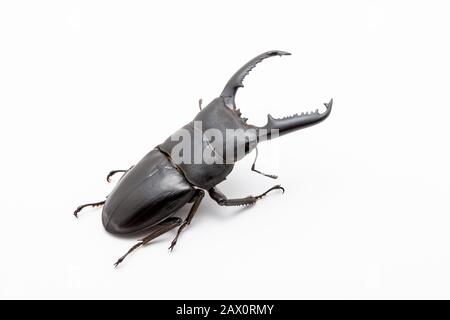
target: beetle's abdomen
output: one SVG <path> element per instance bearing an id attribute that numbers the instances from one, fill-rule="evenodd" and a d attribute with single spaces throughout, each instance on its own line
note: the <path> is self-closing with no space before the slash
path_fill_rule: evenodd
<path id="1" fill-rule="evenodd" d="M 120 180 L 115 188 L 108 197 L 104 206 L 102 216 L 102 221 L 106 230 L 112 233 L 122 234 L 131 233 L 143 230 L 158 223 L 171 215 L 192 199 L 195 189 L 189 184 L 181 173 L 172 165 L 167 157 L 156 148 L 150 152 L 133 168 Z"/>

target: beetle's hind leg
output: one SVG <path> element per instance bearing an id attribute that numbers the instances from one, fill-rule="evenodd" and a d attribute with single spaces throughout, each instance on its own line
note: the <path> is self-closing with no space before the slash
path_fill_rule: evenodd
<path id="1" fill-rule="evenodd" d="M 252 205 L 262 198 L 270 192 L 274 190 L 280 190 L 285 191 L 284 188 L 279 185 L 276 185 L 265 192 L 257 196 L 248 196 L 244 198 L 229 199 L 221 192 L 215 187 L 211 188 L 208 192 L 212 199 L 216 201 L 219 205 L 224 206 L 239 206 Z"/>
<path id="2" fill-rule="evenodd" d="M 140 240 L 140 241 L 128 250 L 128 252 L 118 259 L 114 265 L 116 267 L 132 252 L 138 248 L 145 245 L 152 240 L 158 237 L 176 227 L 182 225 L 183 222 L 181 218 L 175 217 L 171 217 L 150 228 L 149 231 L 149 235 Z"/>
<path id="3" fill-rule="evenodd" d="M 74 212 L 75 213 L 73 213 L 76 218 L 78 218 L 78 214 L 83 208 L 90 207 L 96 207 L 104 205 L 106 200 L 104 200 L 102 201 L 93 203 L 89 203 L 78 206 Z"/>
<path id="4" fill-rule="evenodd" d="M 129 169 L 125 170 L 113 170 L 109 172 L 106 178 L 107 182 L 111 182 L 111 177 L 117 173 L 123 173 L 125 174 L 133 168 L 135 166 L 131 166 Z M 121 178 L 124 176 L 123 174 Z"/>
<path id="5" fill-rule="evenodd" d="M 258 156 L 258 150 L 259 149 L 255 148 L 256 153 L 254 161 L 252 165 L 251 170 L 262 175 L 273 179 L 277 179 L 278 177 L 277 175 L 267 174 L 264 173 L 256 169 L 255 167 Z"/>
<path id="6" fill-rule="evenodd" d="M 180 234 L 186 226 L 190 224 L 194 216 L 197 211 L 200 204 L 205 194 L 204 190 L 198 189 L 197 189 L 195 194 L 194 197 L 194 202 L 186 218 L 181 225 L 178 230 L 176 235 L 168 249 L 172 251 L 177 242 L 178 238 Z"/>

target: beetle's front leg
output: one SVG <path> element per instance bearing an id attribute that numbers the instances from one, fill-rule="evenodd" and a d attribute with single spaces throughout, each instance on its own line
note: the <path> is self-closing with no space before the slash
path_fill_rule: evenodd
<path id="1" fill-rule="evenodd" d="M 256 152 L 255 159 L 252 165 L 251 170 L 262 175 L 273 179 L 277 179 L 278 177 L 277 175 L 267 174 L 264 173 L 256 169 L 255 167 L 258 156 L 258 150 L 256 146 L 255 150 Z"/>
<path id="2" fill-rule="evenodd" d="M 208 192 L 212 199 L 216 201 L 219 205 L 224 206 L 232 206 L 253 205 L 258 200 L 262 198 L 266 195 L 271 191 L 279 189 L 280 190 L 285 191 L 284 188 L 279 185 L 276 185 L 265 192 L 257 196 L 248 196 L 244 198 L 229 199 L 221 192 L 215 187 L 211 188 Z"/>

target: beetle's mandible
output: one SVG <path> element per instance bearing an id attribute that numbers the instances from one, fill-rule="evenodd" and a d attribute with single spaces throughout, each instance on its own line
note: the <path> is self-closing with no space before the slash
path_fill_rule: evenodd
<path id="1" fill-rule="evenodd" d="M 243 80 L 256 64 L 269 57 L 291 55 L 282 51 L 269 51 L 252 59 L 237 71 L 228 82 L 220 95 L 202 109 L 200 100 L 200 111 L 194 119 L 161 144 L 157 146 L 135 165 L 127 170 L 113 170 L 107 176 L 108 183 L 111 176 L 117 173 L 124 174 L 106 200 L 79 206 L 74 213 L 75 217 L 84 208 L 90 206 L 103 206 L 102 221 L 105 229 L 114 234 L 131 234 L 139 232 L 147 232 L 146 236 L 135 245 L 123 256 L 116 261 L 115 267 L 132 251 L 178 226 L 177 234 L 168 249 L 173 250 L 182 230 L 190 224 L 206 192 L 221 206 L 229 206 L 252 205 L 272 190 L 284 190 L 279 184 L 259 195 L 233 199 L 229 199 L 217 189 L 216 185 L 223 181 L 232 170 L 235 162 L 256 148 L 256 156 L 251 170 L 274 179 L 278 177 L 260 172 L 255 167 L 258 143 L 319 123 L 328 117 L 331 111 L 333 100 L 325 104 L 325 111 L 319 111 L 278 119 L 268 115 L 267 124 L 261 128 L 247 123 L 247 119 L 242 117 L 235 104 L 235 96 L 238 89 L 243 86 Z M 173 215 L 187 203 L 193 203 L 185 220 Z M 195 162 L 195 150 L 200 150 L 201 156 L 210 155 L 214 161 L 202 158 Z M 177 141 L 173 136 L 183 136 L 183 142 Z M 184 161 L 177 159 L 180 154 Z M 202 124 L 199 130 L 197 123 Z"/>

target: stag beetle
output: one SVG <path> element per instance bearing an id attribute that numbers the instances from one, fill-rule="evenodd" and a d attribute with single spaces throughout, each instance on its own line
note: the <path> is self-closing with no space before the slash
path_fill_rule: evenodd
<path id="1" fill-rule="evenodd" d="M 238 89 L 243 86 L 244 79 L 256 64 L 269 57 L 290 55 L 290 53 L 279 51 L 270 51 L 255 57 L 238 70 L 227 83 L 220 96 L 216 98 L 203 109 L 199 100 L 200 111 L 195 118 L 176 133 L 189 133 L 191 137 L 212 129 L 226 137 L 224 146 L 212 143 L 208 136 L 197 139 L 191 138 L 188 149 L 183 151 L 183 156 L 192 160 L 193 155 L 187 154 L 198 149 L 202 152 L 211 152 L 216 158 L 228 160 L 215 162 L 195 161 L 174 161 L 179 142 L 172 136 L 149 152 L 142 160 L 127 170 L 113 170 L 107 176 L 108 183 L 111 176 L 117 173 L 124 173 L 106 200 L 79 206 L 74 213 L 76 217 L 83 208 L 90 206 L 103 206 L 102 221 L 104 228 L 109 232 L 115 234 L 130 234 L 138 232 L 145 232 L 149 233 L 116 262 L 115 266 L 121 263 L 129 253 L 174 228 L 179 227 L 176 235 L 169 248 L 173 249 L 182 230 L 190 224 L 206 192 L 221 206 L 229 206 L 252 205 L 272 190 L 284 190 L 280 185 L 276 185 L 260 195 L 234 199 L 229 199 L 217 189 L 216 185 L 225 180 L 234 167 L 234 163 L 256 148 L 256 155 L 251 170 L 271 178 L 277 179 L 276 176 L 262 173 L 255 168 L 257 156 L 257 143 L 319 123 L 328 117 L 331 111 L 333 100 L 324 104 L 326 109 L 322 114 L 318 111 L 284 118 L 276 119 L 269 115 L 265 126 L 259 127 L 248 124 L 235 104 L 235 96 Z M 172 215 L 187 203 L 193 204 L 185 220 Z M 203 126 L 200 130 L 195 125 L 199 123 Z M 235 150 L 244 150 L 237 155 Z M 243 134 L 233 134 L 239 131 Z"/>

